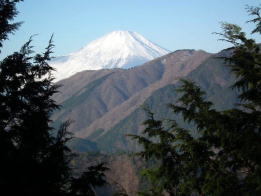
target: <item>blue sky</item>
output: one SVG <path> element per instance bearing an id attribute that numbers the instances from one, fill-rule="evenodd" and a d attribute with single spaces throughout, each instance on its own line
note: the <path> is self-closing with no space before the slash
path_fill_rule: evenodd
<path id="1" fill-rule="evenodd" d="M 91 41 L 98 38 L 103 35 L 115 30 L 126 30 L 135 31 L 141 34 L 148 39 L 169 50 L 173 51 L 179 49 L 202 49 L 211 52 L 216 52 L 229 46 L 227 43 L 219 41 L 217 35 L 211 34 L 214 32 L 220 32 L 220 22 L 225 22 L 234 23 L 242 26 L 245 31 L 251 30 L 254 26 L 245 22 L 250 19 L 245 10 L 246 4 L 256 6 L 260 5 L 261 0 L 26 0 L 18 5 L 19 14 L 15 20 L 24 22 L 17 32 L 6 41 L 1 56 L 4 56 L 18 49 L 32 35 L 37 34 L 33 40 L 34 50 L 38 52 L 44 49 L 52 33 L 54 34 L 55 52 L 55 56 L 65 55 L 79 49 Z"/>

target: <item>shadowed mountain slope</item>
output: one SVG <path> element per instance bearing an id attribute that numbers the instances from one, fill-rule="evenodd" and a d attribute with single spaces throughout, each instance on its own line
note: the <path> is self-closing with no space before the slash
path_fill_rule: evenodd
<path id="1" fill-rule="evenodd" d="M 96 147 L 94 148 L 112 152 L 126 150 L 136 150 L 136 144 L 129 140 L 125 135 L 139 133 L 142 127 L 142 122 L 147 118 L 141 106 L 143 104 L 147 105 L 156 113 L 158 118 L 173 118 L 172 112 L 167 108 L 166 104 L 175 102 L 178 96 L 175 90 L 179 85 L 179 78 L 186 78 L 192 80 L 199 85 L 207 92 L 206 98 L 216 103 L 219 109 L 230 108 L 236 101 L 236 93 L 231 91 L 229 87 L 234 79 L 230 74 L 228 69 L 224 65 L 223 60 L 217 57 L 227 53 L 223 51 L 216 55 L 212 55 L 203 51 L 187 50 L 179 50 L 151 61 L 140 66 L 126 70 L 122 69 L 117 69 L 90 71 L 81 72 L 67 79 L 63 80 L 58 83 L 63 85 L 60 89 L 60 93 L 54 97 L 63 106 L 61 110 L 57 112 L 52 116 L 56 124 L 71 118 L 74 122 L 70 127 L 70 131 L 74 133 L 76 137 L 88 140 L 85 142 L 82 140 L 78 140 L 81 147 L 84 151 L 84 143 Z M 182 126 L 186 126 L 179 117 L 174 117 Z M 73 145 L 77 150 L 77 139 Z M 86 149 L 90 149 L 89 145 Z"/>
<path id="2" fill-rule="evenodd" d="M 201 87 L 207 93 L 205 98 L 216 103 L 217 109 L 226 109 L 232 107 L 237 101 L 236 91 L 231 91 L 230 87 L 234 80 L 229 71 L 224 65 L 224 61 L 215 57 L 217 56 L 211 56 L 196 69 L 189 73 L 185 78 L 193 81 Z M 146 115 L 142 108 L 139 107 L 129 115 L 114 126 L 103 135 L 97 136 L 95 138 L 89 137 L 89 138 L 98 143 L 99 147 L 103 150 L 112 152 L 126 150 L 135 150 L 137 145 L 126 136 L 126 134 L 139 134 L 142 128 L 142 122 L 146 119 Z M 167 85 L 153 92 L 150 97 L 145 100 L 144 104 L 151 108 L 154 113 L 155 111 L 155 117 L 159 119 L 175 119 L 182 127 L 192 127 L 192 125 L 184 124 L 183 120 L 178 116 L 174 116 L 170 109 L 167 106 L 168 103 L 175 103 L 179 96 L 176 92 L 176 88 L 180 85 L 178 83 Z"/>
<path id="3" fill-rule="evenodd" d="M 70 130 L 78 137 L 85 138 L 96 133 L 96 130 L 106 130 L 102 134 L 114 126 L 133 112 L 155 91 L 167 85 L 176 83 L 180 77 L 184 77 L 199 66 L 210 54 L 203 51 L 185 50 L 181 50 L 164 56 L 137 67 L 126 70 L 122 69 L 101 70 L 93 71 L 87 71 L 81 72 L 69 78 L 59 82 L 62 86 L 59 93 L 55 96 L 55 100 L 63 106 L 61 110 L 55 113 L 53 117 L 56 123 L 69 119 L 75 122 L 70 126 Z"/>

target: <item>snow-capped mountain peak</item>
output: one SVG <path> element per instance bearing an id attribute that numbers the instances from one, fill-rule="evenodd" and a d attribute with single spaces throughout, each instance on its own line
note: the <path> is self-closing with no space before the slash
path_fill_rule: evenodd
<path id="1" fill-rule="evenodd" d="M 162 56 L 170 52 L 151 42 L 138 33 L 129 31 L 114 31 L 92 42 L 76 52 L 72 53 L 67 56 L 59 57 L 50 63 L 56 70 L 54 74 L 56 81 L 69 77 L 76 73 L 86 70 L 113 69 L 111 68 L 128 68 L 136 66 L 144 63 L 155 58 Z"/>

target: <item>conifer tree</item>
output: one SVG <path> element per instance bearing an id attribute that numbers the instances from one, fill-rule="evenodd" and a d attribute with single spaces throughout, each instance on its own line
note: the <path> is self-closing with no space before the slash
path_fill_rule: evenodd
<path id="1" fill-rule="evenodd" d="M 67 132 L 68 122 L 63 123 L 56 132 L 51 126 L 51 115 L 53 111 L 59 108 L 59 107 L 52 98 L 53 94 L 57 92 L 58 86 L 53 83 L 52 68 L 48 63 L 51 59 L 53 44 L 51 38 L 45 51 L 41 54 L 34 54 L 31 45 L 32 39 L 25 43 L 21 50 L 10 55 L 0 61 L 0 195 L 86 195 L 94 195 L 94 191 L 93 187 L 105 184 L 103 172 L 107 168 L 102 165 L 95 167 L 88 168 L 86 172 L 77 179 L 73 178 L 71 169 L 69 164 L 73 155 L 65 143 L 72 138 L 71 134 Z M 8 39 L 8 35 L 16 30 L 21 23 L 11 23 L 17 13 L 16 5 L 20 0 L 0 0 L 0 48 L 2 48 L 4 41 Z M 76 187 L 74 182 L 78 180 L 82 183 Z M 89 190 L 88 194 L 79 190 Z M 88 178 L 85 177 L 88 173 Z"/>
<path id="2" fill-rule="evenodd" d="M 155 160 L 156 163 L 150 168 L 147 169 L 143 172 L 149 177 L 151 185 L 150 189 L 140 194 L 147 195 L 164 195 L 165 192 L 171 195 L 201 195 L 216 196 L 231 195 L 244 196 L 261 195 L 261 108 L 260 104 L 261 100 L 261 58 L 260 45 L 256 43 L 254 39 L 248 39 L 239 26 L 226 23 L 222 25 L 223 32 L 218 34 L 226 41 L 232 43 L 233 47 L 229 49 L 233 54 L 228 57 L 223 57 L 226 64 L 231 70 L 231 74 L 236 75 L 236 80 L 232 88 L 238 91 L 240 102 L 238 106 L 230 110 L 220 111 L 214 109 L 214 104 L 204 99 L 205 93 L 195 84 L 192 81 L 182 80 L 179 90 L 181 96 L 178 103 L 169 105 L 170 109 L 175 113 L 183 116 L 184 121 L 194 124 L 199 134 L 199 137 L 193 137 L 190 130 L 186 130 L 179 127 L 174 120 L 168 127 L 164 126 L 162 121 L 154 119 L 153 113 L 149 111 L 149 117 L 145 124 L 146 128 L 143 132 L 144 136 L 131 135 L 131 136 L 141 144 L 144 150 L 138 154 L 148 160 Z M 260 24 L 261 26 L 260 8 L 252 7 L 248 7 L 249 14 L 255 17 L 251 22 L 255 22 L 256 26 L 252 33 L 256 33 L 260 35 Z"/>

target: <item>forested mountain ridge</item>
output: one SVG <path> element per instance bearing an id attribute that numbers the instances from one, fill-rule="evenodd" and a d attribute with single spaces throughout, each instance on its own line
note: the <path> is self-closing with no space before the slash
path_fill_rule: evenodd
<path id="1" fill-rule="evenodd" d="M 175 88 L 179 85 L 178 82 L 180 78 L 188 78 L 200 84 L 208 93 L 208 97 L 212 100 L 217 101 L 220 108 L 224 108 L 231 107 L 235 102 L 235 95 L 228 89 L 234 79 L 229 76 L 229 71 L 224 65 L 224 61 L 218 57 L 230 53 L 224 50 L 217 54 L 210 54 L 203 51 L 187 50 L 179 50 L 134 68 L 126 70 L 120 69 L 89 71 L 81 72 L 67 79 L 57 82 L 62 85 L 59 93 L 54 97 L 63 107 L 59 112 L 55 113 L 53 117 L 56 123 L 69 119 L 74 121 L 70 127 L 70 129 L 76 136 L 97 143 L 98 148 L 105 149 L 110 151 L 125 150 L 133 150 L 135 145 L 124 136 L 129 133 L 137 133 L 141 128 L 142 121 L 146 118 L 144 111 L 140 106 L 145 104 L 157 111 L 162 111 L 157 115 L 168 113 L 166 105 L 176 100 Z M 224 99 L 218 99 L 221 93 Z"/>
<path id="2" fill-rule="evenodd" d="M 231 86 L 235 77 L 231 77 L 229 69 L 224 66 L 224 60 L 216 57 L 220 55 L 212 55 L 199 66 L 188 74 L 185 78 L 190 80 L 200 85 L 207 93 L 206 98 L 211 101 L 215 102 L 217 109 L 225 109 L 232 108 L 237 102 L 237 91 L 231 91 Z M 104 135 L 97 137 L 93 141 L 97 142 L 101 149 L 113 152 L 123 150 L 131 151 L 137 149 L 136 143 L 130 140 L 126 135 L 129 134 L 139 134 L 143 127 L 142 124 L 147 118 L 146 113 L 142 107 L 138 107 L 137 109 L 109 130 Z M 176 89 L 180 86 L 180 82 L 173 84 L 169 84 L 155 91 L 145 100 L 143 104 L 151 109 L 155 114 L 155 119 L 176 119 L 178 123 L 185 127 L 190 127 L 193 125 L 184 124 L 183 120 L 178 116 L 173 114 L 167 105 L 176 102 L 179 97 L 177 94 Z M 90 137 L 88 138 L 92 139 L 94 138 Z"/>

